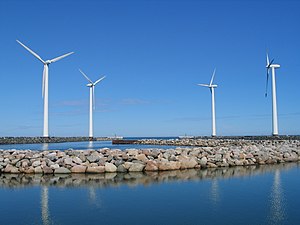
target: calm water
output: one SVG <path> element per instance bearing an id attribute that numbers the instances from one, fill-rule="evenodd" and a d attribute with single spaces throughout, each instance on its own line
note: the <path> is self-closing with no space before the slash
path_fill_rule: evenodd
<path id="1" fill-rule="evenodd" d="M 92 142 L 76 142 L 54 143 L 32 144 L 22 144 L 4 145 L 0 145 L 0 149 L 4 149 L 5 150 L 9 149 L 26 150 L 28 149 L 33 150 L 64 150 L 71 149 L 80 150 L 95 149 L 106 148 L 104 147 L 117 149 L 138 148 L 160 148 L 164 149 L 175 148 L 174 146 L 146 145 L 112 145 L 112 141 L 94 141 Z"/>
<path id="2" fill-rule="evenodd" d="M 299 164 L 282 164 L 280 165 L 229 169 L 191 170 L 154 173 L 147 174 L 143 173 L 87 175 L 43 176 L 0 175 L 0 195 L 1 199 L 0 214 L 0 224 L 116 224 L 205 224 L 289 224 L 299 224 L 300 218 L 299 210 L 300 206 L 300 169 Z"/>

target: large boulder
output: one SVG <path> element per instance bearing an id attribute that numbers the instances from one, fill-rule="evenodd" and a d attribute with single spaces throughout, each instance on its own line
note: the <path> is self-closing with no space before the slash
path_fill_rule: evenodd
<path id="1" fill-rule="evenodd" d="M 54 170 L 55 175 L 56 174 L 69 174 L 72 172 L 70 170 L 64 167 L 60 167 Z"/>
<path id="2" fill-rule="evenodd" d="M 72 158 L 72 161 L 77 164 L 81 164 L 82 162 L 83 161 L 79 158 L 77 157 L 73 157 L 75 158 Z"/>
<path id="3" fill-rule="evenodd" d="M 158 162 L 158 170 L 163 170 L 161 171 L 170 170 L 176 170 L 180 169 L 181 165 L 181 163 L 177 161 L 161 161 L 163 162 Z"/>
<path id="4" fill-rule="evenodd" d="M 71 168 L 71 172 L 74 173 L 85 173 L 87 169 L 87 167 L 85 166 L 79 165 L 75 165 L 77 166 L 74 166 Z"/>
<path id="5" fill-rule="evenodd" d="M 42 169 L 44 174 L 53 174 L 53 169 L 47 166 L 43 166 L 43 168 Z"/>
<path id="6" fill-rule="evenodd" d="M 203 167 L 205 167 L 207 163 L 208 162 L 207 157 L 203 156 L 205 157 L 202 157 L 200 161 L 200 165 Z"/>
<path id="7" fill-rule="evenodd" d="M 123 164 L 119 165 L 117 168 L 117 172 L 119 172 L 123 173 L 128 171 L 124 166 Z"/>
<path id="8" fill-rule="evenodd" d="M 147 162 L 145 169 L 145 171 L 157 171 L 158 170 L 158 166 L 156 161 L 151 160 Z"/>
<path id="9" fill-rule="evenodd" d="M 135 158 L 140 161 L 145 162 L 149 161 L 148 160 L 148 159 L 145 154 L 140 154 L 135 157 Z"/>
<path id="10" fill-rule="evenodd" d="M 133 163 L 128 170 L 130 171 L 128 172 L 139 172 L 143 171 L 143 170 L 145 167 L 145 165 L 140 163 Z"/>
<path id="11" fill-rule="evenodd" d="M 179 161 L 181 164 L 180 170 L 181 169 L 186 169 L 195 168 L 198 163 L 194 157 L 189 157 L 191 158 L 185 157 L 181 157 L 180 156 Z"/>
<path id="12" fill-rule="evenodd" d="M 105 172 L 116 172 L 117 170 L 117 168 L 114 164 L 106 162 L 105 165 Z"/>
<path id="13" fill-rule="evenodd" d="M 87 167 L 86 172 L 87 173 L 104 173 L 105 171 L 105 167 L 103 166 L 97 166 L 93 167 Z"/>
<path id="14" fill-rule="evenodd" d="M 94 153 L 90 155 L 85 158 L 91 163 L 96 162 L 98 162 L 100 158 L 97 153 Z"/>

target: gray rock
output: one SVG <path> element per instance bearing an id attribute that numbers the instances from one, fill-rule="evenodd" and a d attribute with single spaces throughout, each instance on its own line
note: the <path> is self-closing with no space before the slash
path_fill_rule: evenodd
<path id="1" fill-rule="evenodd" d="M 121 164 L 117 167 L 117 172 L 119 172 L 123 173 L 127 172 L 127 169 L 123 166 L 125 165 Z"/>
<path id="2" fill-rule="evenodd" d="M 108 163 L 105 163 L 105 171 L 108 172 L 116 172 L 117 170 L 117 168 L 114 164 L 110 163 L 106 162 Z"/>
<path id="3" fill-rule="evenodd" d="M 85 158 L 91 163 L 96 162 L 98 162 L 100 158 L 98 155 L 94 154 L 90 155 Z"/>
<path id="4" fill-rule="evenodd" d="M 200 165 L 203 167 L 205 167 L 208 161 L 206 157 L 204 157 L 206 156 L 202 157 L 200 161 Z"/>
<path id="5" fill-rule="evenodd" d="M 181 167 L 179 168 L 183 169 L 187 169 L 194 168 L 198 163 L 194 157 L 192 158 L 182 158 L 178 161 L 181 163 Z"/>
<path id="6" fill-rule="evenodd" d="M 122 160 L 116 160 L 114 163 L 114 165 L 118 167 L 120 165 L 124 163 L 125 162 L 121 159 Z"/>
<path id="7" fill-rule="evenodd" d="M 47 158 L 52 161 L 56 160 L 57 158 L 56 153 L 54 152 L 52 153 L 48 153 L 50 154 L 46 155 L 46 159 Z"/>
<path id="8" fill-rule="evenodd" d="M 52 164 L 54 165 L 50 165 L 50 168 L 54 169 L 54 170 L 59 168 L 60 166 L 57 164 Z"/>
<path id="9" fill-rule="evenodd" d="M 41 165 L 41 164 L 40 160 L 37 160 L 33 162 L 32 165 L 33 167 L 37 167 Z"/>
<path id="10" fill-rule="evenodd" d="M 47 166 L 46 166 L 42 168 L 44 174 L 53 174 L 53 169 Z"/>
<path id="11" fill-rule="evenodd" d="M 83 161 L 79 158 L 77 157 L 73 157 L 75 158 L 72 158 L 72 161 L 77 164 L 81 164 L 82 162 Z"/>
<path id="12" fill-rule="evenodd" d="M 58 168 L 54 170 L 54 174 L 69 174 L 72 172 L 70 170 L 64 167 L 59 167 L 61 168 Z"/>
<path id="13" fill-rule="evenodd" d="M 64 162 L 66 165 L 71 165 L 73 162 L 71 158 L 66 158 L 65 157 Z"/>
<path id="14" fill-rule="evenodd" d="M 145 165 L 140 163 L 134 163 L 130 166 L 129 171 L 130 172 L 139 172 L 143 171 L 143 170 L 145 167 Z"/>

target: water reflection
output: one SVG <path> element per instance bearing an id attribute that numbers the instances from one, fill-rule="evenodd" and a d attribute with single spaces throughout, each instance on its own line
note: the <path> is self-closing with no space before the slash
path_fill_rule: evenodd
<path id="1" fill-rule="evenodd" d="M 84 224 L 79 222 L 83 215 L 87 215 L 86 220 L 94 216 L 94 223 L 87 220 L 85 224 L 98 224 L 100 215 L 104 218 L 113 218 L 116 208 L 121 210 L 118 213 L 124 212 L 119 218 L 133 219 L 127 218 L 128 210 L 145 210 L 151 203 L 153 197 L 155 200 L 155 205 L 159 201 L 157 212 L 162 212 L 167 207 L 171 207 L 168 204 L 164 205 L 165 199 L 172 198 L 176 204 L 177 207 L 168 211 L 172 212 L 180 207 L 178 211 L 182 210 L 192 216 L 195 221 L 185 224 L 200 224 L 200 221 L 196 221 L 199 216 L 199 212 L 203 212 L 201 218 L 207 215 L 206 224 L 239 224 L 239 221 L 243 221 L 245 215 L 239 208 L 245 208 L 245 204 L 249 204 L 246 199 L 242 201 L 241 205 L 233 205 L 239 209 L 238 210 L 241 220 L 236 219 L 231 223 L 218 219 L 222 213 L 228 214 L 233 207 L 227 198 L 226 191 L 233 190 L 225 185 L 234 185 L 237 183 L 225 182 L 221 180 L 229 178 L 235 178 L 248 177 L 265 174 L 274 174 L 272 186 L 267 182 L 268 185 L 266 190 L 271 190 L 270 199 L 270 208 L 269 215 L 265 217 L 265 211 L 262 212 L 264 216 L 258 216 L 259 223 L 248 223 L 251 224 L 283 224 L 287 219 L 285 212 L 286 208 L 280 175 L 283 171 L 292 169 L 300 165 L 296 163 L 285 164 L 228 168 L 218 168 L 202 170 L 192 170 L 155 172 L 135 173 L 80 174 L 52 175 L 6 174 L 0 174 L 0 190 L 4 188 L 14 189 L 40 186 L 40 193 L 36 194 L 39 196 L 40 208 L 38 214 L 40 223 L 47 225 L 53 224 L 56 221 L 64 221 L 63 224 L 67 221 L 71 224 Z M 203 180 L 210 186 L 204 185 L 200 181 L 198 186 L 194 186 L 197 182 L 183 182 L 188 185 L 176 186 L 170 195 L 162 190 L 170 190 L 170 186 L 158 185 L 162 183 L 170 183 L 186 181 L 198 181 Z M 201 200 L 203 203 L 208 197 L 212 207 L 207 207 L 207 204 L 199 204 L 199 201 L 192 199 L 199 190 L 197 187 L 205 188 L 202 193 L 206 193 Z M 193 194 L 187 194 L 183 197 L 188 199 L 188 210 L 185 201 L 181 201 L 182 186 L 191 187 L 196 187 Z M 152 188 L 134 189 L 139 191 L 133 191 L 128 187 L 142 186 L 146 186 L 157 185 Z M 62 209 L 67 211 L 65 221 L 60 218 Z M 52 190 L 57 190 L 57 187 L 66 187 L 63 193 L 58 193 Z M 170 225 L 175 213 L 168 214 L 167 209 L 164 213 L 170 217 Z M 64 205 L 59 208 L 61 201 L 68 202 L 71 198 L 70 205 Z M 259 196 L 260 198 L 253 202 L 257 205 L 257 201 L 264 200 L 264 196 Z M 73 213 L 74 220 L 70 221 L 69 212 Z M 233 198 L 229 198 L 235 204 L 240 203 Z M 137 199 L 141 199 L 146 198 L 137 203 Z M 148 224 L 156 224 L 149 220 Z M 136 204 L 130 204 L 133 199 Z M 74 204 L 74 197 L 78 204 Z M 184 224 L 182 220 L 177 224 Z M 116 219 L 115 225 L 120 220 Z M 108 224 L 106 220 L 102 224 Z M 165 224 L 161 220 L 159 224 Z M 50 202 L 49 192 L 52 200 Z M 127 186 L 124 191 L 123 186 Z M 117 204 L 120 204 L 120 208 L 118 208 Z M 24 222 L 23 224 L 33 224 Z M 187 189 L 191 192 L 194 190 Z M 173 193 L 177 190 L 176 195 Z M 7 198 L 11 199 L 11 195 Z M 259 220 L 263 217 L 263 221 Z"/>
<path id="2" fill-rule="evenodd" d="M 93 141 L 89 141 L 88 144 L 87 148 L 88 150 L 92 150 L 93 148 Z"/>
<path id="3" fill-rule="evenodd" d="M 279 169 L 276 169 L 274 175 L 274 179 L 270 199 L 271 199 L 271 203 L 270 222 L 272 224 L 282 224 L 285 218 L 284 195 L 283 190 L 281 186 L 280 172 Z"/>
<path id="4" fill-rule="evenodd" d="M 88 196 L 89 202 L 93 205 L 97 207 L 100 207 L 101 204 L 100 199 L 97 198 L 96 188 L 94 186 L 90 186 L 89 188 L 88 186 Z"/>
<path id="5" fill-rule="evenodd" d="M 41 149 L 42 151 L 46 151 L 49 150 L 49 143 L 43 143 Z"/>
<path id="6" fill-rule="evenodd" d="M 218 204 L 220 199 L 219 188 L 218 180 L 215 178 L 213 178 L 211 182 L 211 186 L 209 198 L 212 203 L 214 207 L 217 207 Z"/>
<path id="7" fill-rule="evenodd" d="M 41 191 L 41 205 L 42 221 L 43 225 L 49 225 L 50 223 L 50 216 L 48 204 L 48 187 L 44 186 L 42 186 Z"/>

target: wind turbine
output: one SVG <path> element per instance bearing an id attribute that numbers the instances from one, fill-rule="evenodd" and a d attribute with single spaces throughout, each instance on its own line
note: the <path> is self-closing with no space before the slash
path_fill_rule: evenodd
<path id="1" fill-rule="evenodd" d="M 214 92 L 214 88 L 217 88 L 217 85 L 213 84 L 214 77 L 215 75 L 216 69 L 214 69 L 214 72 L 213 72 L 211 80 L 209 84 L 198 84 L 199 86 L 208 87 L 210 89 L 212 98 L 211 101 L 212 101 L 211 105 L 212 103 L 212 137 L 215 137 L 216 135 L 216 128 L 215 111 L 215 101 Z"/>
<path id="2" fill-rule="evenodd" d="M 266 67 L 267 69 L 267 73 L 266 88 L 265 97 L 267 97 L 267 91 L 269 76 L 269 70 L 272 69 L 272 118 L 273 136 L 278 136 L 278 125 L 277 108 L 276 89 L 276 88 L 275 69 L 280 68 L 280 65 L 278 64 L 273 64 L 274 59 L 272 59 L 270 63 L 269 59 L 268 52 L 266 56 L 267 63 Z"/>
<path id="3" fill-rule="evenodd" d="M 48 76 L 49 64 L 53 63 L 62 59 L 74 53 L 75 52 L 71 52 L 58 57 L 54 58 L 53 59 L 44 61 L 40 56 L 33 51 L 18 40 L 16 40 L 17 42 L 32 54 L 40 61 L 44 64 L 43 76 L 42 85 L 42 96 L 44 99 L 44 120 L 43 137 L 45 138 L 49 138 L 48 119 Z"/>
<path id="4" fill-rule="evenodd" d="M 97 82 L 92 82 L 87 76 L 84 72 L 79 69 L 80 73 L 89 81 L 89 84 L 86 86 L 90 88 L 90 99 L 89 116 L 89 138 L 92 142 L 93 138 L 93 109 L 95 109 L 95 97 L 94 92 L 95 85 L 96 85 L 106 77 L 104 76 L 96 81 Z"/>

